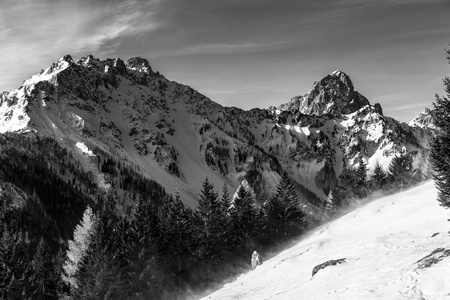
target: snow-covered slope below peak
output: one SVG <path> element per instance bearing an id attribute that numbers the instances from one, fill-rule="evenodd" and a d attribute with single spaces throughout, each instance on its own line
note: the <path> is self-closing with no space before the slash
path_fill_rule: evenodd
<path id="1" fill-rule="evenodd" d="M 203 299 L 259 299 L 424 299 L 446 299 L 450 297 L 450 257 L 446 257 L 450 252 L 445 249 L 450 243 L 448 212 L 437 204 L 436 197 L 436 190 L 431 180 L 424 184 L 404 192 L 378 199 L 347 214 L 342 217 L 323 226 L 291 248 L 266 261 L 254 271 L 250 271 Z M 321 269 L 312 277 L 312 271 L 314 267 L 330 260 L 335 260 L 345 258 L 346 262 Z M 433 252 L 434 254 L 422 260 Z"/>
<path id="2" fill-rule="evenodd" d="M 424 129 L 426 128 L 431 129 L 436 129 L 436 125 L 435 127 L 433 120 L 434 116 L 434 111 L 427 108 L 425 108 L 421 113 L 407 124 L 411 127 L 418 127 Z"/>

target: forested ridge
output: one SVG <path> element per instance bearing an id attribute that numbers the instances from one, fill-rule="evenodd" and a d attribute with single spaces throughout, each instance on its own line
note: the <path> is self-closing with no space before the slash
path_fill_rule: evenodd
<path id="1" fill-rule="evenodd" d="M 220 192 L 205 177 L 196 207 L 192 209 L 185 206 L 178 192 L 168 196 L 158 183 L 142 176 L 136 167 L 94 146 L 95 156 L 89 158 L 104 178 L 109 188 L 99 187 L 96 176 L 92 171 L 86 171 L 72 152 L 51 138 L 44 138 L 34 135 L 0 134 L 0 217 L 2 229 L 0 255 L 0 298 L 8 299 L 182 299 L 201 293 L 222 281 L 248 269 L 250 254 L 257 248 L 263 255 L 275 246 L 298 236 L 309 226 L 311 217 L 300 204 L 305 193 L 299 194 L 286 172 L 282 173 L 277 189 L 264 201 L 257 201 L 253 193 L 242 186 L 234 197 L 226 184 L 219 188 Z M 420 178 L 412 168 L 410 155 L 404 153 L 393 160 L 388 174 L 378 167 L 368 179 L 366 167 L 361 159 L 358 168 L 343 171 L 336 186 L 330 190 L 330 201 L 322 210 L 329 215 L 337 215 L 341 209 L 381 188 L 387 190 L 402 188 L 411 183 L 410 178 Z"/>

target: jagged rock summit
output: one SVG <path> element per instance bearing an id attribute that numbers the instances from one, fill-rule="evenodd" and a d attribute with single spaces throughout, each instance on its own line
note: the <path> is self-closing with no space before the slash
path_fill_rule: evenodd
<path id="1" fill-rule="evenodd" d="M 408 123 L 409 126 L 414 127 L 436 129 L 436 127 L 433 120 L 434 118 L 434 111 L 429 109 L 430 108 L 425 108 L 420 114 Z"/>
<path id="2" fill-rule="evenodd" d="M 313 84 L 312 88 L 309 93 L 303 96 L 299 96 L 292 98 L 290 102 L 279 107 L 280 110 L 295 110 L 302 114 L 315 115 L 319 116 L 326 115 L 339 116 L 352 113 L 360 109 L 365 106 L 370 104 L 368 100 L 365 97 L 355 90 L 352 82 L 349 76 L 340 70 L 336 70 Z"/>

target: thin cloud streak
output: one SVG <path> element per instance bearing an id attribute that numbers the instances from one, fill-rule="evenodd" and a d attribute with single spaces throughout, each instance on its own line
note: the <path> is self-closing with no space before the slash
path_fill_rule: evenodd
<path id="1" fill-rule="evenodd" d="M 254 43 L 232 44 L 209 44 L 190 46 L 183 48 L 171 51 L 167 51 L 154 55 L 154 57 L 186 56 L 199 55 L 205 55 L 214 54 L 218 55 L 223 54 L 251 53 L 270 51 L 284 49 L 291 44 L 287 42 L 277 42 L 275 43 Z"/>
<path id="2" fill-rule="evenodd" d="M 44 60 L 48 64 L 63 55 L 69 53 L 76 56 L 91 53 L 97 56 L 104 56 L 114 53 L 116 47 L 120 44 L 114 41 L 127 36 L 132 36 L 154 30 L 159 26 L 153 19 L 152 5 L 156 5 L 159 1 L 152 1 L 142 4 L 137 0 L 131 0 L 119 2 L 109 5 L 103 4 L 91 5 L 86 1 L 35 1 L 31 0 L 19 1 L 6 0 L 2 5 L 2 9 L 0 17 L 0 40 L 9 42 L 2 44 L 2 55 L 0 59 L 0 65 L 4 71 L 0 72 L 0 89 L 10 89 L 26 78 L 17 78 L 14 73 L 21 74 L 26 73 L 33 74 L 39 69 L 46 66 L 42 64 Z M 36 64 L 30 62 L 30 57 Z M 17 72 L 11 73 L 12 68 Z"/>

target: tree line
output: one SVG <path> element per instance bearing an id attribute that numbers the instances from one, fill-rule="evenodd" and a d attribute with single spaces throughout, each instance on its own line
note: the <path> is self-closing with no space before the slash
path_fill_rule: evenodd
<path id="1" fill-rule="evenodd" d="M 92 158 L 112 187 L 107 191 L 99 188 L 92 173 L 84 171 L 70 151 L 58 145 L 53 139 L 8 134 L 0 136 L 0 222 L 1 226 L 0 265 L 0 299 L 181 299 L 191 291 L 201 291 L 227 277 L 249 268 L 249 256 L 255 248 L 263 251 L 272 245 L 298 235 L 306 226 L 297 195 L 287 173 L 282 176 L 275 195 L 262 204 L 257 202 L 253 194 L 241 186 L 234 197 L 225 184 L 219 194 L 208 179 L 204 181 L 197 206 L 192 209 L 184 206 L 179 194 L 167 195 L 160 185 L 141 176 L 138 169 L 98 149 L 93 149 L 98 158 Z"/>
<path id="2" fill-rule="evenodd" d="M 369 197 L 375 192 L 389 194 L 406 188 L 416 184 L 422 180 L 422 175 L 421 171 L 413 168 L 413 155 L 404 149 L 394 156 L 386 170 L 376 161 L 373 171 L 369 172 L 367 165 L 364 161 L 361 153 L 358 158 L 358 164 L 356 168 L 344 168 L 338 178 L 337 184 L 332 188 L 329 194 L 329 200 L 328 207 L 340 210 L 350 205 L 356 201 L 362 199 Z"/>

